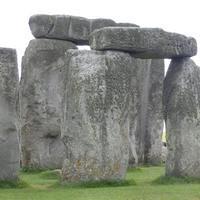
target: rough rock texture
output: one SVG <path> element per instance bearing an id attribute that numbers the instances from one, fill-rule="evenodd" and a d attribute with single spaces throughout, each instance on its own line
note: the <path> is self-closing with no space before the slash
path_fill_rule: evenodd
<path id="1" fill-rule="evenodd" d="M 98 18 L 100 19 L 92 19 L 90 22 L 90 33 L 97 29 L 99 29 L 105 27 L 111 27 L 116 26 L 116 22 L 110 19 L 104 19 Z"/>
<path id="2" fill-rule="evenodd" d="M 138 25 L 130 23 L 117 23 L 114 21 L 110 19 L 104 19 L 98 18 L 100 19 L 94 19 L 90 20 L 90 33 L 91 33 L 95 30 L 100 29 L 106 27 L 139 27 Z"/>
<path id="3" fill-rule="evenodd" d="M 159 59 L 151 60 L 147 60 L 135 59 L 135 63 L 133 67 L 135 68 L 134 75 L 133 73 L 134 78 L 132 84 L 131 102 L 130 115 L 130 156 L 129 165 L 132 166 L 140 164 L 151 164 L 156 165 L 161 163 L 161 154 L 162 144 L 161 137 L 163 129 L 162 101 L 162 95 L 164 75 L 164 61 Z"/>
<path id="4" fill-rule="evenodd" d="M 66 58 L 68 68 L 66 82 L 65 98 L 63 103 L 64 111 L 62 135 L 68 154 L 66 161 L 63 167 L 63 179 L 68 181 L 110 179 L 122 179 L 126 170 L 127 160 L 127 133 L 128 135 L 128 151 L 130 152 L 129 165 L 146 164 L 161 164 L 161 137 L 163 126 L 162 103 L 162 91 L 164 75 L 164 60 L 146 60 L 136 59 L 126 53 L 115 52 L 111 51 L 104 52 L 92 51 L 69 51 Z"/>
<path id="5" fill-rule="evenodd" d="M 31 40 L 27 48 L 24 56 L 22 60 L 22 75 L 20 85 L 20 96 L 21 118 L 22 154 L 23 152 L 23 166 L 34 168 L 61 168 L 66 152 L 63 143 L 60 138 L 61 133 L 60 126 L 61 105 L 61 101 L 63 94 L 63 59 L 60 59 L 68 49 L 75 49 L 76 47 L 73 43 L 69 42 L 55 40 L 41 39 Z"/>
<path id="6" fill-rule="evenodd" d="M 149 59 L 156 58 L 165 58 L 184 57 L 188 57 L 196 55 L 197 51 L 197 44 L 195 38 L 188 37 L 175 33 L 165 32 L 164 30 L 156 28 L 147 28 L 115 27 L 107 27 L 101 29 L 95 30 L 90 36 L 90 45 L 92 49 L 99 50 L 116 50 L 132 52 L 134 55 L 134 57 L 141 58 Z"/>
<path id="7" fill-rule="evenodd" d="M 118 23 L 117 22 L 116 27 L 140 27 L 138 25 L 131 23 Z M 107 27 L 106 25 L 105 27 Z M 102 26 L 102 28 L 103 28 L 103 27 Z"/>
<path id="8" fill-rule="evenodd" d="M 117 23 L 110 19 L 89 19 L 81 17 L 72 16 L 66 15 L 33 15 L 29 20 L 29 24 L 32 34 L 37 38 L 45 38 L 58 39 L 71 41 L 79 45 L 88 45 L 89 43 L 89 37 L 90 33 L 96 29 L 97 29 L 110 26 L 117 26 L 121 25 Z M 121 26 L 132 26 L 136 27 L 138 26 L 134 24 L 130 24 L 122 23 Z"/>
<path id="9" fill-rule="evenodd" d="M 166 164 L 166 175 L 173 176 L 183 176 L 196 177 L 200 178 L 200 111 L 200 69 L 191 59 L 187 58 L 183 58 L 181 59 L 176 59 L 172 60 L 165 79 L 164 84 L 164 98 L 163 96 L 166 125 L 166 128 L 168 136 L 168 154 Z"/>
<path id="10" fill-rule="evenodd" d="M 0 180 L 13 180 L 18 178 L 18 171 L 20 167 L 19 139 L 18 137 L 16 124 L 17 126 L 16 103 L 16 97 L 18 89 L 18 75 L 17 60 L 16 51 L 13 49 L 0 48 L 0 113 L 1 111 L 0 118 Z"/>
<path id="11" fill-rule="evenodd" d="M 69 67 L 67 71 L 66 86 L 64 102 L 64 113 L 62 127 L 62 137 L 68 152 L 62 171 L 63 176 L 63 180 L 70 181 L 107 180 L 119 180 L 124 178 L 128 164 L 129 154 L 129 103 L 131 87 L 131 81 L 134 68 L 132 66 L 133 59 L 129 54 L 116 52 L 79 51 L 71 50 L 66 56 L 67 61 L 66 64 Z"/>
<path id="12" fill-rule="evenodd" d="M 166 146 L 162 146 L 162 162 L 165 163 L 166 163 L 168 151 Z"/>
<path id="13" fill-rule="evenodd" d="M 151 62 L 149 79 L 149 83 L 147 83 L 149 87 L 148 94 L 147 118 L 146 137 L 145 142 L 146 140 L 145 153 L 145 163 L 154 165 L 162 163 L 161 162 L 161 154 L 162 144 L 163 122 L 163 109 L 162 102 L 163 92 L 164 70 L 164 60 L 160 59 L 152 59 Z"/>

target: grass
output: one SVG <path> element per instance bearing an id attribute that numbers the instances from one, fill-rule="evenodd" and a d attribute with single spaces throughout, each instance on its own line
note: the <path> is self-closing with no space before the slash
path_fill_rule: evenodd
<path id="1" fill-rule="evenodd" d="M 61 184 L 63 183 L 60 183 L 56 185 L 61 186 L 65 188 L 95 188 L 112 187 L 123 187 L 127 186 L 136 185 L 135 181 L 133 180 L 126 180 L 122 181 L 92 181 L 88 182 L 72 183 L 67 183 Z"/>
<path id="2" fill-rule="evenodd" d="M 116 183 L 112 182 L 95 182 L 76 184 L 68 184 L 63 186 L 59 184 L 59 174 L 57 171 L 29 172 L 22 172 L 20 176 L 22 182 L 28 184 L 27 187 L 7 189 L 6 188 L 2 189 L 0 187 L 0 200 L 113 200 L 176 200 L 200 200 L 200 182 L 198 179 L 180 178 L 174 178 L 164 177 L 164 167 L 141 167 L 143 168 L 130 169 L 127 174 L 125 181 Z"/>
<path id="3" fill-rule="evenodd" d="M 153 181 L 153 184 L 162 185 L 162 184 L 165 185 L 182 184 L 199 184 L 200 186 L 200 180 L 199 178 L 183 177 L 174 177 L 162 176 L 158 178 Z"/>
<path id="4" fill-rule="evenodd" d="M 29 184 L 26 182 L 20 179 L 19 180 L 11 181 L 0 181 L 0 189 L 19 189 L 29 187 Z"/>
<path id="5" fill-rule="evenodd" d="M 45 179 L 50 179 L 48 180 L 55 179 L 59 180 L 60 178 L 60 171 L 58 170 L 46 170 L 48 171 L 44 171 L 40 173 L 40 178 Z"/>
<path id="6" fill-rule="evenodd" d="M 36 168 L 27 167 L 23 167 L 21 170 L 21 172 L 33 174 L 31 173 L 37 173 L 46 171 L 50 171 L 47 169 L 47 170 Z"/>

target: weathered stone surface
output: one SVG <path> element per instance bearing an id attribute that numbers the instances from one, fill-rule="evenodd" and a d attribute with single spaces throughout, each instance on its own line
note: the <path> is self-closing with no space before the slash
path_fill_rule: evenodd
<path id="1" fill-rule="evenodd" d="M 133 73 L 134 78 L 132 84 L 131 100 L 130 117 L 130 154 L 129 165 L 132 166 L 140 164 L 151 164 L 156 165 L 161 163 L 161 154 L 162 144 L 161 137 L 163 129 L 162 101 L 162 95 L 164 75 L 164 61 L 159 59 L 151 60 L 147 60 L 135 59 L 135 63 L 133 67 L 135 68 L 134 75 Z"/>
<path id="2" fill-rule="evenodd" d="M 61 101 L 63 94 L 63 59 L 61 59 L 65 52 L 69 49 L 75 49 L 76 47 L 73 43 L 64 41 L 43 39 L 31 40 L 28 46 L 22 61 L 22 75 L 20 85 L 20 96 L 21 118 L 22 151 L 23 155 L 23 166 L 34 168 L 61 168 L 66 152 L 64 145 L 60 138 L 61 132 L 60 127 Z"/>
<path id="3" fill-rule="evenodd" d="M 92 19 L 90 23 L 90 33 L 91 33 L 95 30 L 100 29 L 106 27 L 139 27 L 138 25 L 130 23 L 117 23 L 114 21 L 110 19 L 105 19 L 101 18 L 103 19 L 99 18 L 101 19 Z"/>
<path id="4" fill-rule="evenodd" d="M 92 49 L 99 50 L 116 50 L 132 52 L 134 57 L 141 58 L 149 59 L 156 58 L 164 58 L 185 57 L 190 57 L 196 55 L 197 51 L 197 44 L 194 38 L 184 36 L 180 34 L 167 32 L 161 29 L 155 28 L 142 28 L 120 27 L 106 27 L 101 29 L 95 30 L 90 36 L 90 45 Z"/>
<path id="5" fill-rule="evenodd" d="M 68 152 L 62 171 L 63 179 L 67 181 L 109 180 L 119 180 L 124 178 L 128 164 L 129 154 L 129 146 L 128 142 L 129 134 L 129 102 L 131 87 L 131 81 L 134 68 L 132 66 L 134 60 L 129 54 L 116 52 L 81 51 L 69 50 L 66 56 L 68 68 L 66 78 L 66 86 L 64 102 L 64 113 L 62 125 L 62 137 Z"/>
<path id="6" fill-rule="evenodd" d="M 148 90 L 148 94 L 147 121 L 146 134 L 145 143 L 146 141 L 145 150 L 145 163 L 154 165 L 162 163 L 161 162 L 162 153 L 161 155 L 162 144 L 163 122 L 163 109 L 162 102 L 163 92 L 164 70 L 164 60 L 160 59 L 152 59 L 149 74 L 149 82 L 150 83 L 146 82 L 149 86 Z"/>
<path id="7" fill-rule="evenodd" d="M 29 18 L 29 24 L 32 34 L 37 38 L 43 38 L 58 39 L 71 41 L 77 44 L 81 45 L 88 44 L 88 37 L 90 33 L 90 20 L 85 18 L 65 15 L 35 15 Z"/>
<path id="8" fill-rule="evenodd" d="M 111 27 L 116 26 L 116 22 L 110 19 L 106 19 L 101 18 L 97 19 L 92 19 L 90 22 L 90 33 L 97 29 L 99 29 L 105 27 Z"/>
<path id="9" fill-rule="evenodd" d="M 139 27 L 140 26 L 132 23 L 118 23 L 116 24 L 116 27 Z M 107 26 L 104 26 L 104 27 L 107 27 Z M 103 28 L 103 27 L 102 28 Z"/>
<path id="10" fill-rule="evenodd" d="M 67 78 L 64 102 L 64 111 L 62 135 L 65 145 L 68 149 L 68 157 L 63 168 L 63 179 L 70 181 L 96 179 L 122 179 L 124 175 L 126 167 L 122 161 L 127 158 L 127 150 L 125 144 L 127 138 L 122 138 L 128 133 L 128 139 L 130 155 L 129 164 L 134 165 L 147 163 L 150 164 L 160 164 L 161 160 L 161 137 L 163 126 L 162 103 L 162 91 L 164 75 L 164 60 L 146 60 L 136 59 L 126 53 L 115 52 L 111 51 L 104 52 L 92 51 L 70 51 L 66 56 L 68 69 L 67 74 Z M 113 168 L 117 164 L 118 162 L 118 170 L 113 172 Z M 120 145 L 124 145 L 123 149 Z"/>
<path id="11" fill-rule="evenodd" d="M 0 180 L 13 180 L 18 178 L 18 171 L 20 167 L 19 139 L 18 137 L 16 123 L 17 125 L 16 104 L 16 98 L 18 87 L 18 75 L 17 60 L 16 51 L 13 49 L 0 48 L 0 113 L 1 111 L 0 118 Z"/>
<path id="12" fill-rule="evenodd" d="M 200 177 L 200 115 L 199 117 L 200 109 L 200 69 L 191 59 L 187 58 L 183 58 L 181 59 L 173 59 L 169 67 L 164 83 L 164 96 L 163 96 L 166 125 L 166 129 L 168 136 L 168 154 L 166 164 L 166 175 L 173 176 L 179 176 Z"/>
<path id="13" fill-rule="evenodd" d="M 88 45 L 89 43 L 89 37 L 90 33 L 97 29 L 110 26 L 135 26 L 133 27 L 138 26 L 134 24 L 124 23 L 117 23 L 110 19 L 89 19 L 81 17 L 72 16 L 66 15 L 33 15 L 29 20 L 29 24 L 32 34 L 37 38 L 43 38 L 58 39 L 71 41 L 79 45 Z"/>
<path id="14" fill-rule="evenodd" d="M 166 146 L 162 146 L 162 162 L 165 163 L 166 163 L 168 151 Z"/>
<path id="15" fill-rule="evenodd" d="M 29 24 L 32 34 L 37 38 L 45 37 L 50 32 L 54 25 L 54 21 L 56 21 L 51 17 L 53 16 L 47 15 L 35 15 L 31 16 L 29 20 Z M 62 35 L 62 30 L 60 30 L 61 32 Z"/>

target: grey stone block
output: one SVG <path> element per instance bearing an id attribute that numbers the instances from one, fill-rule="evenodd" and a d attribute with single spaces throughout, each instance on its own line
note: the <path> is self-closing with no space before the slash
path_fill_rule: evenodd
<path id="1" fill-rule="evenodd" d="M 132 77 L 132 61 L 134 60 L 130 55 L 125 53 L 111 52 L 83 51 L 69 50 L 66 56 L 66 65 L 68 69 L 66 74 L 65 95 L 63 104 L 64 112 L 62 124 L 62 137 L 68 152 L 67 158 L 63 166 L 62 172 L 63 180 L 68 181 L 112 180 L 119 180 L 124 179 L 128 165 L 129 153 L 129 111 L 130 85 Z"/>
<path id="2" fill-rule="evenodd" d="M 66 64 L 69 68 L 67 71 L 65 87 L 66 87 L 63 108 L 65 108 L 62 125 L 62 137 L 68 152 L 68 156 L 63 167 L 63 179 L 69 181 L 84 180 L 119 179 L 123 179 L 126 171 L 127 159 L 130 165 L 145 164 L 161 164 L 161 137 L 163 125 L 162 104 L 162 90 L 164 74 L 164 60 L 146 60 L 136 59 L 129 54 L 120 52 L 110 51 L 103 52 L 97 51 L 76 51 L 70 50 L 66 56 Z M 118 170 L 112 170 L 118 165 Z M 127 148 L 130 153 L 128 157 Z"/>
<path id="3" fill-rule="evenodd" d="M 163 124 L 162 101 L 162 96 L 164 73 L 164 61 L 158 59 L 150 60 L 135 59 L 135 62 L 133 66 L 134 70 L 131 89 L 131 96 L 130 119 L 130 154 L 129 165 L 130 167 L 135 166 L 139 164 L 146 164 L 157 165 L 161 163 L 161 150 L 162 146 L 161 141 L 161 136 L 163 129 Z"/>
<path id="4" fill-rule="evenodd" d="M 90 20 L 85 18 L 65 15 L 32 15 L 29 20 L 29 24 L 32 34 L 37 38 L 41 38 L 58 39 L 71 41 L 75 43 L 80 45 L 89 43 L 88 42 L 88 36 L 90 33 Z"/>
<path id="5" fill-rule="evenodd" d="M 0 114 L 0 171 L 0 180 L 16 180 L 18 177 L 18 173 L 20 166 L 19 140 L 17 132 L 17 125 L 16 102 L 17 97 L 19 77 L 18 79 L 17 57 L 15 49 L 0 48 Z"/>
<path id="6" fill-rule="evenodd" d="M 57 168 L 61 168 L 66 153 L 64 145 L 60 138 L 61 132 L 60 127 L 61 103 L 64 90 L 63 79 L 63 60 L 62 58 L 68 49 L 76 49 L 76 47 L 73 43 L 64 41 L 44 39 L 31 40 L 27 48 L 24 56 L 22 60 L 22 73 L 20 85 L 20 104 L 22 148 L 23 158 L 23 166 L 33 168 L 49 168 L 53 169 Z"/>
<path id="7" fill-rule="evenodd" d="M 99 50 L 115 50 L 131 52 L 134 56 L 134 57 L 147 59 L 160 58 L 190 57 L 196 55 L 197 51 L 197 44 L 195 39 L 190 37 L 185 36 L 180 34 L 167 32 L 161 29 L 155 28 L 143 28 L 121 27 L 104 27 L 106 28 L 99 29 L 93 32 L 90 36 L 90 45 L 92 49 Z"/>
<path id="8" fill-rule="evenodd" d="M 94 30 L 105 27 L 112 26 L 138 26 L 134 24 L 118 23 L 110 19 L 105 19 L 101 18 L 97 19 L 89 19 L 81 17 L 72 16 L 66 15 L 34 15 L 30 17 L 29 21 L 29 25 L 32 33 L 34 37 L 38 38 L 42 38 L 57 39 L 71 41 L 78 45 L 88 45 L 89 43 L 89 36 Z"/>
<path id="9" fill-rule="evenodd" d="M 164 96 L 163 96 L 166 125 L 166 129 L 168 141 L 167 140 L 168 148 L 168 154 L 166 164 L 166 175 L 171 176 L 182 176 L 195 177 L 200 178 L 200 115 L 199 117 L 200 109 L 200 69 L 191 59 L 187 58 L 180 59 L 173 59 L 169 67 L 164 83 Z"/>
<path id="10" fill-rule="evenodd" d="M 96 19 L 91 19 L 90 24 L 90 33 L 97 29 L 99 29 L 105 27 L 111 27 L 116 26 L 116 22 L 110 19 L 107 19 L 100 18 Z"/>

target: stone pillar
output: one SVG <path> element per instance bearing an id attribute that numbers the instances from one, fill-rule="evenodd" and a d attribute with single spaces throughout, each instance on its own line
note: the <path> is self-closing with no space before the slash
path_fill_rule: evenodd
<path id="1" fill-rule="evenodd" d="M 64 163 L 62 171 L 63 180 L 71 182 L 76 181 L 105 180 L 119 180 L 124 179 L 128 165 L 129 155 L 129 107 L 131 87 L 131 83 L 133 76 L 134 66 L 134 58 L 126 53 L 107 51 L 108 52 L 88 51 L 83 51 L 69 50 L 66 56 L 66 72 L 65 95 L 63 104 L 64 112 L 62 124 L 62 138 L 67 148 L 67 158 Z"/>
<path id="2" fill-rule="evenodd" d="M 171 176 L 183 176 L 196 177 L 200 178 L 200 111 L 200 68 L 189 58 L 176 58 L 178 59 L 173 59 L 169 67 L 164 83 L 164 97 L 163 97 L 165 116 L 167 136 L 168 136 L 168 154 L 166 164 L 166 175 Z"/>
<path id="3" fill-rule="evenodd" d="M 15 49 L 0 48 L 0 114 L 0 171 L 0 180 L 16 180 L 18 177 L 18 173 L 20 166 L 19 140 L 17 132 L 17 124 L 16 103 L 18 87 L 18 78 L 17 57 Z"/>
<path id="4" fill-rule="evenodd" d="M 62 57 L 68 49 L 76 49 L 76 47 L 73 43 L 59 40 L 38 39 L 30 41 L 22 61 L 22 73 L 20 85 L 21 132 L 22 140 L 23 166 L 30 168 L 43 168 L 41 169 L 50 168 L 52 169 L 57 168 L 61 168 L 63 160 L 66 154 L 64 145 L 60 138 L 61 133 L 60 126 L 61 104 L 63 93 L 63 75 L 64 67 Z"/>
<path id="5" fill-rule="evenodd" d="M 147 115 L 147 124 L 145 138 L 144 137 L 145 143 L 145 153 L 144 162 L 145 164 L 156 165 L 160 165 L 161 163 L 162 144 L 163 122 L 164 124 L 163 113 L 162 99 L 163 93 L 164 69 L 164 60 L 162 59 L 152 59 L 151 62 L 149 79 L 149 83 L 147 83 L 149 86 L 148 96 Z"/>
<path id="6" fill-rule="evenodd" d="M 151 164 L 156 165 L 161 163 L 161 152 L 162 146 L 161 137 L 163 129 L 162 99 L 162 95 L 164 74 L 164 59 L 148 59 L 144 60 L 140 59 L 135 59 L 137 64 L 133 66 L 135 70 L 133 75 L 134 77 L 131 89 L 131 96 L 130 123 L 130 155 L 129 166 L 131 167 L 140 164 Z"/>

